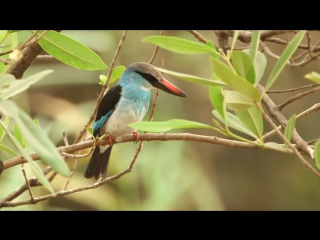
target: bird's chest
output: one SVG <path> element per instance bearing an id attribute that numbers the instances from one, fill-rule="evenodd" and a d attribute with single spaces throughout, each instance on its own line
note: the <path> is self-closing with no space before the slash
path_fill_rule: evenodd
<path id="1" fill-rule="evenodd" d="M 140 122 L 143 118 L 148 110 L 149 104 L 149 100 L 145 99 L 136 99 L 132 100 L 124 98 L 122 98 L 118 104 L 115 110 L 105 123 L 103 129 L 102 128 L 103 133 L 109 133 L 113 136 L 118 136 L 132 133 L 135 130 L 127 126 L 134 122 Z"/>

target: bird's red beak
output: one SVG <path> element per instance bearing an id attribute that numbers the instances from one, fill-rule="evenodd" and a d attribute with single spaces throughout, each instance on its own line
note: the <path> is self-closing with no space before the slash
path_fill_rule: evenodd
<path id="1" fill-rule="evenodd" d="M 154 84 L 155 87 L 160 89 L 164 91 L 173 95 L 179 96 L 182 97 L 187 97 L 187 95 L 185 93 L 170 82 L 164 78 L 163 78 L 156 84 Z"/>

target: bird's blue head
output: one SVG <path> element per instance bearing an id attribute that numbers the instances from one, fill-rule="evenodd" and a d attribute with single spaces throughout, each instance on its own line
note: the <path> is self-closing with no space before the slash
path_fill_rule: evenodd
<path id="1" fill-rule="evenodd" d="M 146 90 L 149 90 L 153 88 L 157 88 L 162 90 L 173 95 L 184 97 L 188 96 L 182 91 L 162 76 L 161 72 L 155 69 L 153 65 L 146 63 L 141 62 L 137 62 L 130 65 L 125 71 L 121 77 L 118 84 L 122 87 L 138 88 L 142 88 Z"/>

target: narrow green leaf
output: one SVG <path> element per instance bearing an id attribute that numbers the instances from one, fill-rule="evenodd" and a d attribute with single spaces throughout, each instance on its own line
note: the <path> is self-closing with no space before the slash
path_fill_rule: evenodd
<path id="1" fill-rule="evenodd" d="M 226 117 L 227 125 L 232 128 L 238 131 L 246 134 L 256 139 L 256 136 L 250 131 L 245 127 L 238 117 L 229 112 L 226 112 Z M 224 123 L 224 121 L 219 113 L 215 110 L 213 110 L 213 114 L 217 119 L 223 123 Z"/>
<path id="2" fill-rule="evenodd" d="M 210 86 L 209 89 L 209 93 L 210 99 L 215 109 L 217 110 L 224 120 L 225 120 L 226 110 L 226 105 L 225 101 L 224 90 L 219 86 Z"/>
<path id="3" fill-rule="evenodd" d="M 253 63 L 250 57 L 245 52 L 239 51 L 233 51 L 231 56 L 232 60 L 232 63 L 239 76 L 240 76 L 246 79 L 250 83 L 253 85 L 255 82 L 255 72 Z"/>
<path id="4" fill-rule="evenodd" d="M 18 118 L 19 114 L 19 110 L 15 104 L 11 101 L 7 100 L 8 101 L 0 100 L 0 112 L 4 115 L 14 119 Z"/>
<path id="5" fill-rule="evenodd" d="M 260 92 L 252 85 L 245 79 L 243 77 L 239 76 L 224 64 L 215 59 L 211 58 L 212 63 L 214 71 L 221 80 L 226 83 L 231 87 L 238 91 L 247 97 L 258 102 L 260 101 Z"/>
<path id="6" fill-rule="evenodd" d="M 4 127 L 4 125 L 2 121 L 0 119 L 0 125 L 5 128 L 7 134 L 13 143 L 19 151 L 21 154 L 27 161 L 30 165 L 32 169 L 33 172 L 39 181 L 45 187 L 53 193 L 54 193 L 54 191 L 52 187 L 37 164 L 31 158 L 25 151 L 23 148 L 10 132 L 7 128 Z"/>
<path id="7" fill-rule="evenodd" d="M 1 142 L 5 134 L 5 129 L 4 128 L 0 126 L 0 142 Z M 7 126 L 8 128 L 9 120 L 8 116 L 5 116 L 3 121 L 6 128 Z"/>
<path id="8" fill-rule="evenodd" d="M 207 46 L 213 48 L 214 52 L 212 52 L 211 51 L 210 56 L 215 59 L 219 59 L 218 51 L 217 50 L 215 46 L 211 40 L 207 40 L 206 45 Z"/>
<path id="9" fill-rule="evenodd" d="M 253 30 L 252 33 L 251 43 L 249 51 L 249 55 L 253 63 L 255 62 L 256 57 L 258 50 L 260 38 L 260 31 L 258 30 Z"/>
<path id="10" fill-rule="evenodd" d="M 14 124 L 13 129 L 14 136 L 16 139 L 21 145 L 24 149 L 26 148 L 26 144 L 25 140 L 22 136 L 18 126 L 16 125 L 18 124 Z"/>
<path id="11" fill-rule="evenodd" d="M 265 69 L 267 64 L 267 60 L 264 54 L 259 51 L 256 54 L 256 58 L 254 62 L 254 67 L 256 76 L 255 79 L 255 84 L 258 84 L 262 78 L 264 74 Z M 246 49 L 242 51 L 248 54 L 249 54 L 250 49 Z"/>
<path id="12" fill-rule="evenodd" d="M 235 30 L 234 32 L 233 41 L 232 42 L 230 54 L 232 54 L 234 47 L 238 38 L 238 36 L 240 32 L 240 30 Z"/>
<path id="13" fill-rule="evenodd" d="M 123 73 L 126 69 L 124 66 L 119 66 L 115 68 L 114 68 L 111 75 L 109 82 L 109 84 L 111 84 L 117 80 L 121 77 Z"/>
<path id="14" fill-rule="evenodd" d="M 316 164 L 319 170 L 320 168 L 320 140 L 319 140 L 315 143 L 314 150 Z"/>
<path id="15" fill-rule="evenodd" d="M 217 80 L 213 80 L 205 78 L 202 78 L 200 77 L 187 74 L 180 73 L 164 69 L 156 67 L 154 68 L 164 73 L 165 73 L 175 77 L 179 79 L 194 83 L 203 85 L 216 86 L 224 86 L 227 85 L 223 82 Z"/>
<path id="16" fill-rule="evenodd" d="M 288 121 L 286 126 L 284 134 L 285 136 L 288 140 L 290 142 L 292 137 L 293 131 L 295 127 L 296 121 L 296 115 L 294 114 Z M 290 146 L 285 142 L 285 146 L 288 147 Z"/>
<path id="17" fill-rule="evenodd" d="M 4 74 L 0 76 L 0 94 L 2 94 L 2 92 L 6 89 L 16 80 L 14 76 L 10 74 Z"/>
<path id="18" fill-rule="evenodd" d="M 36 152 L 37 152 L 44 162 L 51 166 L 54 170 L 63 176 L 68 177 L 70 173 L 67 165 L 57 150 L 55 146 L 48 137 L 46 133 L 40 128 L 32 120 L 24 111 L 20 110 L 19 113 L 19 117 L 15 120 L 21 132 L 24 137 L 28 142 L 29 146 Z"/>
<path id="19" fill-rule="evenodd" d="M 236 91 L 230 90 L 226 90 L 224 91 L 225 95 L 225 101 L 227 105 L 227 107 L 231 110 L 242 110 L 247 109 L 253 106 L 255 106 L 253 102 L 248 98 L 242 94 Z"/>
<path id="20" fill-rule="evenodd" d="M 165 132 L 169 131 L 173 129 L 190 128 L 206 128 L 213 129 L 213 127 L 208 125 L 197 122 L 185 120 L 183 119 L 173 119 L 163 122 L 137 122 L 129 124 L 129 126 L 133 128 L 141 131 L 156 132 Z"/>
<path id="21" fill-rule="evenodd" d="M 319 83 L 320 83 L 320 74 L 315 72 L 311 72 L 311 73 L 304 76 L 304 78 L 305 78 L 314 82 Z"/>
<path id="22" fill-rule="evenodd" d="M 258 138 L 259 138 L 262 136 L 263 132 L 263 120 L 261 112 L 255 107 L 253 107 L 243 110 L 236 110 L 235 112 L 238 117 L 244 125 L 249 130 Z"/>
<path id="23" fill-rule="evenodd" d="M 281 144 L 274 142 L 268 142 L 264 144 L 264 148 L 267 149 L 273 150 L 281 152 L 285 152 L 290 153 L 291 151 L 291 149 L 283 148 L 285 147 Z"/>
<path id="24" fill-rule="evenodd" d="M 67 165 L 57 150 L 54 145 L 50 140 L 45 132 L 37 125 L 36 120 L 35 122 L 23 111 L 16 106 L 12 101 L 8 100 L 0 100 L 0 112 L 9 117 L 14 119 L 20 130 L 23 137 L 27 140 L 29 145 L 32 146 L 32 149 L 37 152 L 44 162 L 51 166 L 54 170 L 64 176 L 68 177 L 70 173 Z"/>
<path id="25" fill-rule="evenodd" d="M 1 48 L 3 47 L 0 48 L 0 53 L 2 52 L 6 52 L 6 51 L 15 49 L 18 45 L 18 36 L 16 32 L 14 33 L 12 33 L 6 36 L 4 40 L 1 45 L 5 47 Z M 4 65 L 4 63 L 2 62 L 0 62 L 0 73 L 4 73 L 10 66 L 11 65 Z M 8 58 L 9 54 L 8 54 L 1 56 L 1 58 L 6 59 Z"/>
<path id="26" fill-rule="evenodd" d="M 7 99 L 29 88 L 30 86 L 31 85 L 37 82 L 43 78 L 47 75 L 53 72 L 53 70 L 45 70 L 41 72 L 40 72 L 28 77 L 28 78 L 16 81 L 15 81 L 5 90 L 4 91 L 2 95 L 3 99 Z"/>
<path id="27" fill-rule="evenodd" d="M 109 84 L 111 84 L 117 80 L 121 77 L 123 73 L 126 69 L 124 66 L 119 66 L 115 68 L 114 68 L 111 75 L 109 82 Z M 104 85 L 106 83 L 107 77 L 106 75 L 100 75 L 100 80 L 99 84 L 102 85 Z"/>
<path id="28" fill-rule="evenodd" d="M 284 68 L 289 60 L 296 50 L 301 42 L 306 32 L 306 30 L 302 30 L 304 31 L 299 31 L 289 44 L 286 47 L 280 58 L 275 65 L 267 81 L 265 92 L 268 91 Z"/>
<path id="29" fill-rule="evenodd" d="M 14 157 L 18 156 L 13 150 L 6 146 L 2 144 L 0 144 L 0 151 L 4 151 L 10 154 Z M 1 128 L 3 127 L 1 126 L 0 126 Z"/>
<path id="30" fill-rule="evenodd" d="M 93 129 L 88 126 L 85 127 L 88 132 L 89 132 L 92 137 L 94 137 L 93 134 Z"/>
<path id="31" fill-rule="evenodd" d="M 8 34 L 8 30 L 0 30 L 0 43 L 1 45 L 7 35 Z"/>
<path id="32" fill-rule="evenodd" d="M 40 39 L 38 43 L 46 52 L 65 64 L 78 69 L 87 70 L 103 70 L 107 68 L 107 67 L 99 56 L 93 51 L 84 45 L 63 34 L 50 30 L 44 37 Z M 38 37 L 44 31 L 40 31 L 37 35 Z"/>
<path id="33" fill-rule="evenodd" d="M 145 38 L 141 41 L 146 42 L 148 42 L 156 45 L 162 48 L 176 53 L 183 54 L 187 54 L 208 53 L 214 53 L 219 54 L 213 48 L 199 43 L 180 38 L 175 37 L 163 36 L 152 36 Z"/>
<path id="34" fill-rule="evenodd" d="M 23 30 L 8 30 L 8 32 L 9 34 L 21 31 Z"/>

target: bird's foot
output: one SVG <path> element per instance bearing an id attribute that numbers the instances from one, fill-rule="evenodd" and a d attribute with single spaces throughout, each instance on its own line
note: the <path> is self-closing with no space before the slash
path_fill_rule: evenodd
<path id="1" fill-rule="evenodd" d="M 138 132 L 133 132 L 134 137 L 135 135 L 135 139 L 134 143 L 138 143 L 136 142 L 140 141 L 140 136 Z"/>
<path id="2" fill-rule="evenodd" d="M 113 136 L 109 134 L 109 137 L 108 142 L 110 147 L 113 146 Z"/>

